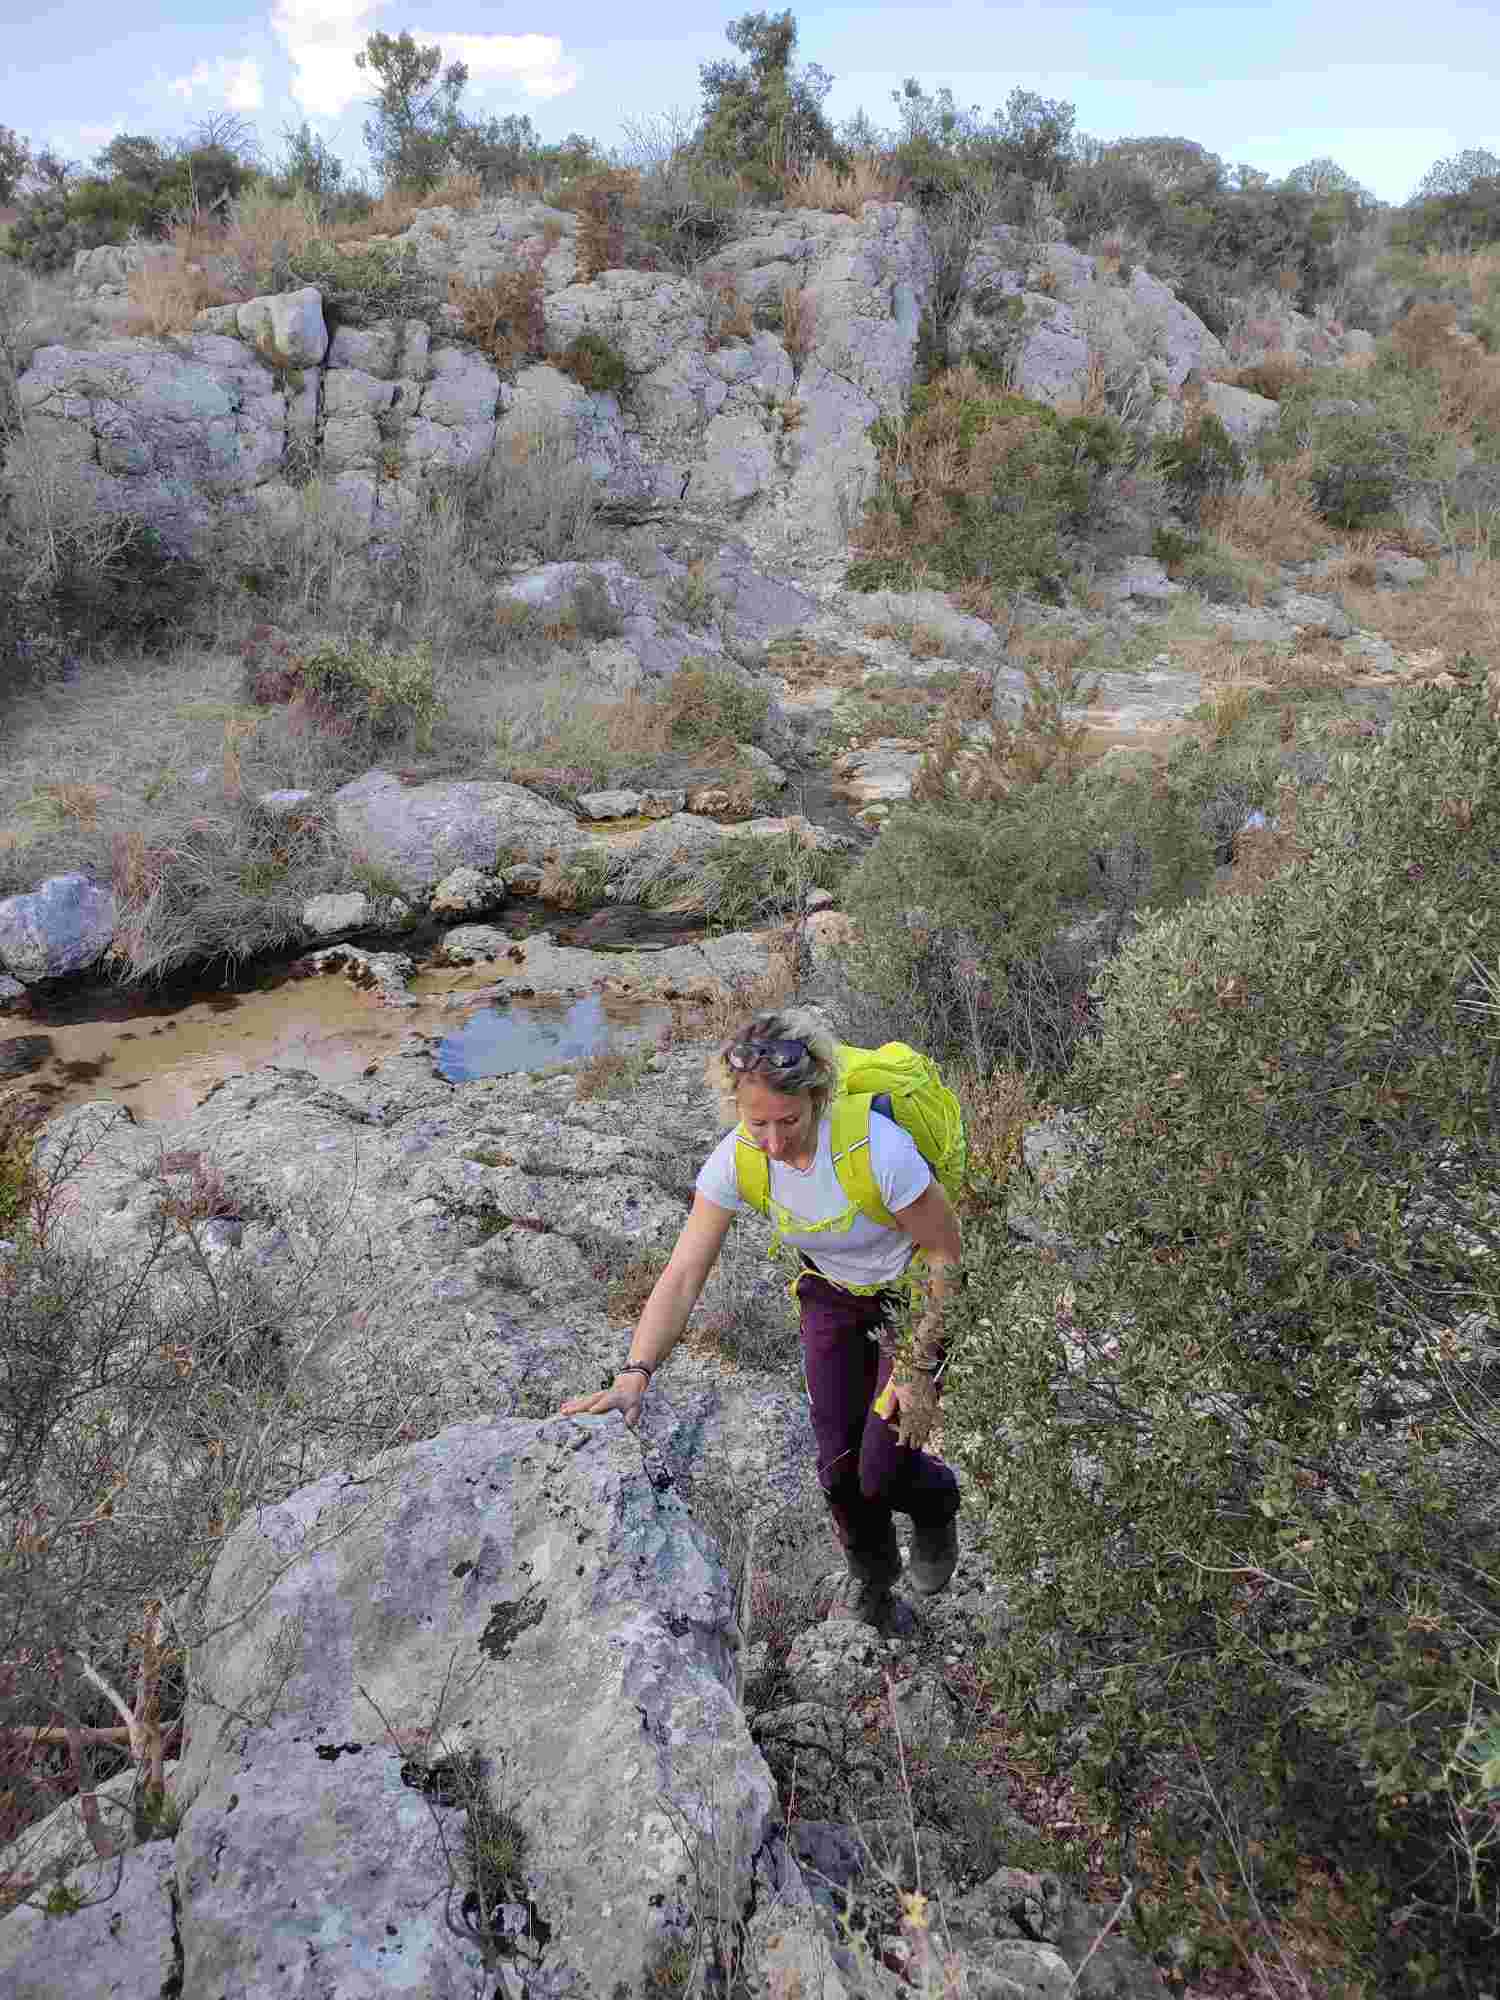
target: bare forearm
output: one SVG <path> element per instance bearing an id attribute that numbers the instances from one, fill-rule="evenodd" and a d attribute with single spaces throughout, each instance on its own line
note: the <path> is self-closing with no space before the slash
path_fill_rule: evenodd
<path id="1" fill-rule="evenodd" d="M 688 1278 L 668 1270 L 657 1282 L 640 1315 L 629 1346 L 629 1360 L 642 1362 L 654 1370 L 666 1360 L 682 1335 L 701 1288 Z"/>

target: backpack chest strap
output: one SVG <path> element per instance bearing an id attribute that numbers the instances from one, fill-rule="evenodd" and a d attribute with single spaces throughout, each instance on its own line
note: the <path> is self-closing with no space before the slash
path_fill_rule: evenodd
<path id="1" fill-rule="evenodd" d="M 830 1134 L 834 1168 L 841 1187 L 852 1204 L 870 1221 L 890 1229 L 900 1228 L 882 1195 L 874 1171 L 871 1150 L 871 1117 L 878 1101 L 868 1094 L 838 1096 L 831 1107 Z"/>
<path id="2" fill-rule="evenodd" d="M 836 1096 L 830 1108 L 830 1141 L 835 1174 L 847 1199 L 858 1212 L 879 1226 L 899 1230 L 899 1226 L 882 1197 L 871 1159 L 870 1122 L 877 1100 L 866 1094 Z M 763 1216 L 771 1213 L 770 1160 L 741 1127 L 736 1129 L 735 1165 L 738 1191 L 742 1200 Z"/>

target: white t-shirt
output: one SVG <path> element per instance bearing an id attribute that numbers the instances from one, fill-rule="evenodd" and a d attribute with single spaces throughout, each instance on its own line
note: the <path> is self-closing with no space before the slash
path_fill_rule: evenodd
<path id="1" fill-rule="evenodd" d="M 837 1177 L 832 1158 L 829 1119 L 825 1114 L 819 1126 L 816 1156 L 810 1168 L 802 1173 L 783 1162 L 769 1161 L 773 1220 L 781 1221 L 783 1239 L 796 1250 L 805 1251 L 829 1277 L 847 1284 L 881 1284 L 899 1279 L 914 1255 L 914 1245 L 904 1233 L 876 1224 L 852 1207 Z M 918 1199 L 932 1182 L 932 1172 L 911 1137 L 892 1120 L 873 1112 L 870 1121 L 870 1152 L 875 1181 L 888 1208 L 897 1213 Z M 716 1147 L 697 1175 L 696 1189 L 715 1205 L 735 1213 L 745 1206 L 739 1194 L 735 1163 L 736 1133 L 732 1130 Z M 797 1220 L 815 1226 L 799 1231 Z"/>

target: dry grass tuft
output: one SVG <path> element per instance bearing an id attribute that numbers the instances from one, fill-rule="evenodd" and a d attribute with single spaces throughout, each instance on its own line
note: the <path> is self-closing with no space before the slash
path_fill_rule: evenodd
<path id="1" fill-rule="evenodd" d="M 1463 574 L 1454 559 L 1435 563 L 1426 583 L 1401 592 L 1378 589 L 1355 564 L 1341 587 L 1341 597 L 1348 615 L 1366 629 L 1376 631 L 1403 652 L 1426 656 L 1435 669 L 1468 651 L 1492 658 L 1500 653 L 1500 562 L 1478 562 Z"/>
<path id="2" fill-rule="evenodd" d="M 129 310 L 124 319 L 124 330 L 130 334 L 157 336 L 191 331 L 197 314 L 207 308 L 232 302 L 231 291 L 203 271 L 175 261 L 151 264 L 131 274 L 128 282 Z"/>
<path id="3" fill-rule="evenodd" d="M 898 198 L 899 188 L 878 157 L 866 154 L 856 157 L 847 171 L 841 173 L 825 162 L 819 162 L 799 172 L 783 176 L 783 188 L 789 207 L 840 213 L 858 219 L 866 201 L 891 201 Z"/>
<path id="4" fill-rule="evenodd" d="M 606 1289 L 604 1303 L 611 1324 L 633 1326 L 666 1266 L 666 1258 L 658 1253 L 647 1252 L 639 1255 L 613 1276 Z M 580 1087 L 578 1095 L 585 1095 Z"/>
<path id="5" fill-rule="evenodd" d="M 640 206 L 640 174 L 632 169 L 612 169 L 578 178 L 556 194 L 552 205 L 579 215 L 576 243 L 579 282 L 588 282 L 606 270 L 626 265 L 626 214 Z"/>
<path id="6" fill-rule="evenodd" d="M 1476 336 L 1456 330 L 1454 306 L 1427 301 L 1414 304 L 1392 330 L 1391 340 L 1412 366 L 1434 372 L 1439 382 L 1439 406 L 1442 423 L 1467 443 L 1479 443 L 1500 428 L 1500 355 L 1487 354 Z"/>
<path id="7" fill-rule="evenodd" d="M 804 360 L 812 351 L 816 340 L 816 308 L 812 292 L 796 287 L 785 287 L 781 293 L 782 319 L 781 340 L 788 354 L 796 361 Z"/>
<path id="8" fill-rule="evenodd" d="M 1277 351 L 1268 354 L 1256 363 L 1219 378 L 1233 385 L 1276 401 L 1303 380 L 1309 372 L 1294 353 Z"/>
<path id="9" fill-rule="evenodd" d="M 853 689 L 860 686 L 873 669 L 874 663 L 864 655 L 853 651 L 830 653 L 810 641 L 797 640 L 789 644 L 778 646 L 769 654 L 767 663 L 769 671 L 783 680 L 794 693 L 829 687 Z"/>
<path id="10" fill-rule="evenodd" d="M 643 1080 L 654 1052 L 649 1046 L 642 1044 L 624 1046 L 609 1044 L 581 1063 L 575 1074 L 575 1098 L 585 1101 L 622 1095 L 634 1089 Z"/>
<path id="11" fill-rule="evenodd" d="M 1202 524 L 1234 553 L 1279 562 L 1307 561 L 1326 549 L 1338 538 L 1317 512 L 1311 497 L 1312 455 L 1305 452 L 1267 471 L 1257 489 L 1242 488 L 1203 501 Z"/>
<path id="12" fill-rule="evenodd" d="M 484 283 L 468 284 L 455 273 L 449 280 L 449 302 L 460 311 L 463 334 L 502 369 L 513 368 L 544 353 L 543 279 L 535 263 L 499 273 Z"/>
<path id="13" fill-rule="evenodd" d="M 710 271 L 701 282 L 709 300 L 708 345 L 714 350 L 730 339 L 750 339 L 755 331 L 751 305 L 741 294 L 737 278 L 732 272 Z"/>

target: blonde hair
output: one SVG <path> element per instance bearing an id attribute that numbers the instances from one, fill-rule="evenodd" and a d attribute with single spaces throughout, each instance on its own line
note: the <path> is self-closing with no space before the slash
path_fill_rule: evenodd
<path id="1" fill-rule="evenodd" d="M 705 1064 L 705 1079 L 717 1097 L 722 1116 L 733 1125 L 739 1122 L 738 1086 L 747 1079 L 762 1083 L 781 1094 L 810 1096 L 820 1120 L 838 1084 L 837 1042 L 817 1014 L 801 1008 L 762 1011 L 745 1018 Z M 789 1074 L 770 1070 L 747 1072 L 735 1070 L 728 1061 L 731 1050 L 746 1042 L 793 1040 L 805 1044 L 809 1060 Z"/>

